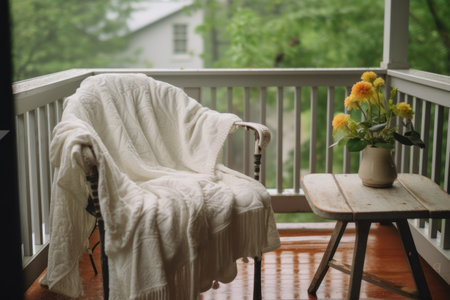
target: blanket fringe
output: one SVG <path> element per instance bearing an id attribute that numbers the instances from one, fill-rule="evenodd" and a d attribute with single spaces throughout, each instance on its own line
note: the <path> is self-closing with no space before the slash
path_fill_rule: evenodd
<path id="1" fill-rule="evenodd" d="M 166 274 L 169 282 L 165 285 L 147 290 L 138 295 L 130 299 L 133 300 L 184 300 L 189 299 L 193 300 L 198 299 L 200 292 L 208 291 L 211 287 L 215 289 L 220 288 L 219 281 L 225 283 L 231 282 L 235 277 L 237 273 L 236 260 L 242 258 L 260 256 L 262 252 L 267 252 L 267 238 L 265 235 L 267 223 L 266 220 L 268 212 L 264 208 L 260 208 L 236 214 L 231 224 L 212 234 L 204 244 L 200 246 L 200 251 L 194 260 L 183 264 L 170 274 Z"/>
<path id="2" fill-rule="evenodd" d="M 161 286 L 163 287 L 159 287 L 151 289 L 152 290 L 136 297 L 130 299 L 133 300 L 165 300 L 169 299 L 169 294 L 168 287 L 166 286 Z"/>
<path id="3" fill-rule="evenodd" d="M 235 277 L 237 272 L 235 261 L 240 258 L 244 258 L 251 257 L 260 256 L 267 246 L 267 239 L 264 234 L 266 231 L 266 210 L 262 208 L 235 215 L 231 225 L 213 235 L 202 250 L 197 261 L 200 262 L 199 268 L 201 276 L 200 289 L 201 292 L 208 290 L 214 285 L 213 281 L 220 281 L 226 283 L 231 282 Z M 210 254 L 215 252 L 215 256 Z"/>
<path id="4" fill-rule="evenodd" d="M 219 282 L 216 280 L 214 280 L 212 287 L 214 289 L 218 289 L 220 286 Z"/>

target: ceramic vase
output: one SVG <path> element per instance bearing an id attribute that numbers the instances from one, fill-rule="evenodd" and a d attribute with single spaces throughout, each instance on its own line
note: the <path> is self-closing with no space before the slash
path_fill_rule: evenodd
<path id="1" fill-rule="evenodd" d="M 395 165 L 393 159 L 393 154 L 392 150 L 368 146 L 362 150 L 362 157 L 359 168 L 358 174 L 364 185 L 369 187 L 382 188 L 391 187 L 393 183 L 397 177 L 397 173 Z"/>

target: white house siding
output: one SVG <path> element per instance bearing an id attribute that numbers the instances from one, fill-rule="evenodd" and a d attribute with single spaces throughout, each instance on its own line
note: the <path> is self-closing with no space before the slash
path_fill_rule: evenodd
<path id="1" fill-rule="evenodd" d="M 195 33 L 195 28 L 202 23 L 203 15 L 202 11 L 198 10 L 188 15 L 182 10 L 144 27 L 132 34 L 129 48 L 126 54 L 130 57 L 138 48 L 140 52 L 135 57 L 137 61 L 129 64 L 129 67 L 136 67 L 141 68 L 145 67 L 178 69 L 199 68 L 203 68 L 203 61 L 200 56 L 203 52 L 203 40 L 200 34 Z M 188 54 L 174 54 L 173 29 L 173 24 L 186 24 L 188 33 Z"/>

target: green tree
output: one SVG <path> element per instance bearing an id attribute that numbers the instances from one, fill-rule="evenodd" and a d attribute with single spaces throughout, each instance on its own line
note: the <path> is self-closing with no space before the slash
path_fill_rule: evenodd
<path id="1" fill-rule="evenodd" d="M 225 67 L 359 67 L 379 66 L 382 56 L 383 20 L 383 2 L 379 1 L 374 2 L 322 0 L 286 1 L 261 0 L 255 1 L 237 0 L 219 3 L 215 0 L 202 0 L 203 5 L 212 9 L 211 2 L 216 10 L 229 13 L 217 15 L 215 19 L 205 18 L 204 31 L 214 27 L 217 22 L 223 30 L 218 34 L 221 38 L 220 47 L 227 49 L 218 52 L 224 54 L 214 66 Z M 207 45 L 211 43 L 207 39 Z"/>
<path id="2" fill-rule="evenodd" d="M 71 68 L 84 67 L 106 67 L 111 65 L 111 58 L 107 56 L 118 51 L 127 45 L 127 41 L 124 36 L 127 31 L 126 21 L 132 10 L 132 4 L 137 0 L 100 0 L 96 1 L 86 0 L 75 1 L 55 0 L 15 0 L 11 2 L 14 79 L 15 81 Z"/>
<path id="3" fill-rule="evenodd" d="M 450 6 L 447 0 L 411 0 L 410 4 L 409 47 L 409 60 L 411 67 L 422 70 L 436 73 L 450 75 L 450 17 Z"/>
<path id="4" fill-rule="evenodd" d="M 216 67 L 378 67 L 382 59 L 384 10 L 384 1 L 364 1 L 350 0 L 344 1 L 324 0 L 283 1 L 279 0 L 196 0 L 207 12 L 204 24 L 200 29 L 204 34 L 206 45 L 205 59 L 207 66 Z M 409 61 L 412 68 L 443 74 L 450 74 L 450 25 L 448 0 L 410 0 L 409 45 Z M 209 53 L 210 49 L 214 49 L 214 60 Z"/>
<path id="5" fill-rule="evenodd" d="M 204 21 L 202 25 L 197 28 L 197 31 L 203 35 L 204 43 L 204 48 L 203 58 L 205 66 L 210 67 L 221 67 L 218 63 L 221 57 L 226 56 L 225 52 L 229 44 L 228 32 L 224 30 L 228 23 L 228 20 L 232 17 L 234 9 L 233 0 L 194 0 L 198 9 L 202 9 L 204 13 Z"/>

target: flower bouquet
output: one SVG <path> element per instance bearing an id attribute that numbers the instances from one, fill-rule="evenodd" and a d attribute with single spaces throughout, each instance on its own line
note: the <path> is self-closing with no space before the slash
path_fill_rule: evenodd
<path id="1" fill-rule="evenodd" d="M 352 119 L 350 114 L 339 113 L 334 118 L 332 122 L 333 130 L 333 135 L 336 142 L 331 146 L 340 145 L 346 145 L 349 151 L 356 152 L 363 150 L 368 145 L 375 148 L 393 149 L 395 141 L 405 145 L 414 145 L 424 149 L 425 145 L 421 139 L 419 133 L 415 131 L 412 122 L 414 112 L 409 104 L 405 102 L 394 104 L 394 99 L 397 92 L 396 88 L 392 89 L 388 98 L 385 97 L 383 91 L 385 85 L 384 80 L 373 72 L 364 72 L 361 78 L 362 80 L 354 84 L 350 95 L 345 100 L 345 106 L 348 111 L 355 110 L 360 110 L 362 113 L 362 120 L 358 122 Z M 395 117 L 399 117 L 399 121 L 405 126 L 405 131 L 402 135 L 398 131 L 398 127 L 391 125 Z"/>

